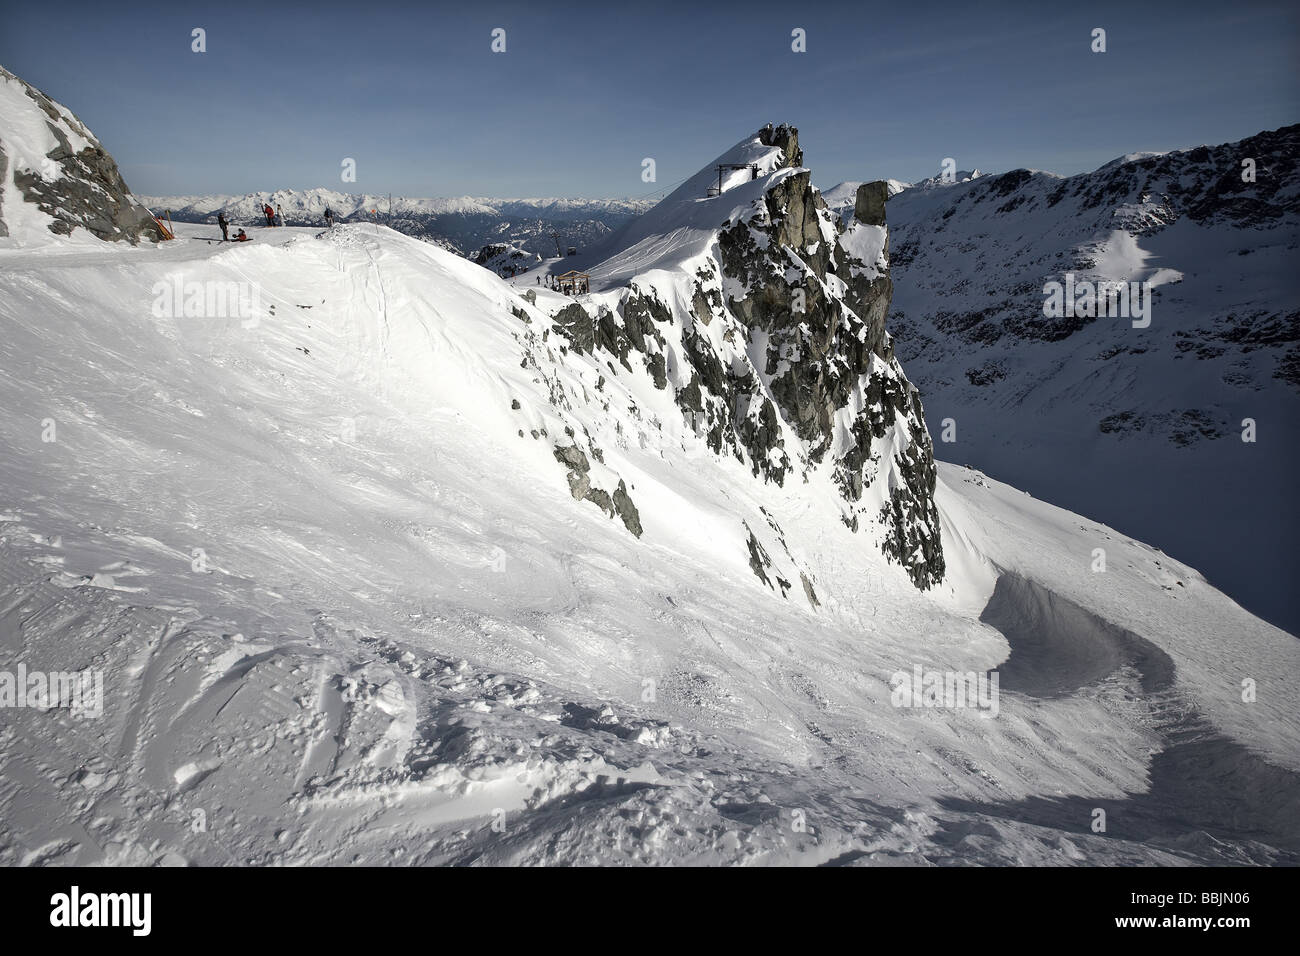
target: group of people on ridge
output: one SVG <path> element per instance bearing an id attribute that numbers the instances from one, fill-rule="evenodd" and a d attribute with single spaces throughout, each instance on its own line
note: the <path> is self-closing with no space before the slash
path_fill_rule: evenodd
<path id="1" fill-rule="evenodd" d="M 230 241 L 239 242 L 250 241 L 244 229 L 241 227 L 233 238 L 228 235 L 229 222 L 222 211 L 218 213 L 218 224 L 222 233 L 222 241 Z"/>
<path id="2" fill-rule="evenodd" d="M 282 210 L 278 203 L 274 208 L 268 203 L 264 203 L 260 212 L 266 217 L 266 224 L 268 228 L 284 225 Z M 217 221 L 222 233 L 222 241 L 250 241 L 243 228 L 239 229 L 238 233 L 232 238 L 229 234 L 230 223 L 221 210 L 218 214 Z M 325 223 L 330 229 L 334 226 L 335 215 L 331 208 L 327 207 L 324 212 Z"/>

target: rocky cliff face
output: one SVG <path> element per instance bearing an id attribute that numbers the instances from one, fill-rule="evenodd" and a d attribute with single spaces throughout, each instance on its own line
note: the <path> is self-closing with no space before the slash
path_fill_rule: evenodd
<path id="1" fill-rule="evenodd" d="M 532 268 L 540 263 L 541 257 L 512 244 L 502 243 L 494 243 L 482 247 L 472 261 L 504 277 L 512 276 Z"/>
<path id="2" fill-rule="evenodd" d="M 82 227 L 101 239 L 136 243 L 142 239 L 156 241 L 164 238 L 149 211 L 132 197 L 112 158 L 88 129 L 70 112 L 33 87 L 0 66 L 0 170 L 0 236 L 17 235 L 11 224 L 22 215 L 16 203 L 31 203 L 46 217 L 45 226 L 54 235 L 70 235 L 75 228 Z"/>
<path id="3" fill-rule="evenodd" d="M 935 470 L 919 396 L 896 361 L 885 320 L 892 292 L 884 217 L 885 183 L 863 184 L 853 217 L 844 225 L 828 210 L 803 163 L 795 128 L 769 126 L 718 160 L 741 168 L 723 171 L 721 196 L 703 188 L 719 175 L 709 166 L 646 218 L 659 216 L 614 255 L 590 269 L 601 291 L 557 312 L 554 327 L 576 350 L 610 354 L 627 372 L 640 367 L 658 389 L 671 393 L 685 430 L 703 439 L 714 454 L 742 461 L 757 479 L 777 485 L 823 479 L 837 499 L 845 525 L 870 532 L 889 559 L 905 566 L 916 587 L 927 588 L 944 578 L 944 563 L 934 500 Z M 750 534 L 752 556 L 785 549 L 776 526 L 767 550 Z M 658 253 L 665 245 L 684 253 L 669 262 Z M 759 559 L 758 577 L 768 581 L 767 564 Z M 783 593 L 795 575 L 792 568 L 781 579 Z"/>

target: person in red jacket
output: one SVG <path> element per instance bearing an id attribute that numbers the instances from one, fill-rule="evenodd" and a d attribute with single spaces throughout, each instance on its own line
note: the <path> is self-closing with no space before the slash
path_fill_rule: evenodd
<path id="1" fill-rule="evenodd" d="M 263 212 L 266 217 L 268 227 L 274 227 L 274 210 L 268 202 L 263 208 Z"/>

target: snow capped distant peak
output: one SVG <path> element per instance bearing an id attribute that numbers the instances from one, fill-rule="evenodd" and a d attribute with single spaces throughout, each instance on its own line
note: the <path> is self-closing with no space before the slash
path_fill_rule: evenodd
<path id="1" fill-rule="evenodd" d="M 941 174 L 922 180 L 912 185 L 910 189 L 930 189 L 967 183 L 982 177 L 986 174 L 977 168 L 973 170 L 958 170 L 948 176 Z"/>
<path id="2" fill-rule="evenodd" d="M 256 214 L 262 203 L 281 204 L 287 217 L 296 212 L 319 218 L 328 205 L 341 219 L 371 212 L 399 215 L 532 215 L 612 210 L 631 215 L 648 209 L 652 203 L 630 198 L 620 199 L 564 198 L 415 197 L 348 193 L 318 187 L 309 189 L 281 189 L 250 193 L 240 196 L 221 194 L 160 197 L 148 197 L 147 202 L 185 216 L 214 217 L 221 210 L 228 216 Z"/>
<path id="3" fill-rule="evenodd" d="M 148 200 L 157 211 L 169 211 L 174 221 L 215 224 L 219 213 L 237 226 L 264 223 L 263 204 L 279 207 L 286 226 L 323 226 L 325 209 L 331 210 L 336 221 L 377 221 L 403 233 L 472 258 L 484 245 L 505 243 L 519 246 L 531 254 L 553 256 L 557 240 L 563 247 L 589 248 L 654 204 L 644 199 L 560 198 L 420 197 L 354 194 L 319 187 L 308 189 L 281 189 L 236 196 L 227 195 L 156 197 Z"/>
<path id="4" fill-rule="evenodd" d="M 666 266 L 702 252 L 722 226 L 754 211 L 762 196 L 779 181 L 801 168 L 803 156 L 796 127 L 768 125 L 722 153 L 687 179 L 658 204 L 580 258 L 587 265 L 619 256 L 617 261 L 644 271 L 651 263 L 641 254 L 620 255 L 642 243 L 650 242 L 655 254 Z M 663 242 L 659 237 L 671 237 L 671 241 Z"/>
<path id="5" fill-rule="evenodd" d="M 846 181 L 820 193 L 828 207 L 838 212 L 852 209 L 855 203 L 858 190 L 865 181 Z M 887 194 L 891 197 L 909 188 L 911 184 L 895 179 L 887 179 L 882 181 L 886 184 Z"/>

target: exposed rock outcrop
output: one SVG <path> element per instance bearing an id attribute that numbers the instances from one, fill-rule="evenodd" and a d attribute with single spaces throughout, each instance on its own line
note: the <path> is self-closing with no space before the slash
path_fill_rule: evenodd
<path id="1" fill-rule="evenodd" d="M 49 147 L 38 160 L 31 156 L 25 165 L 10 149 L 7 162 L 1 163 L 0 236 L 11 233 L 5 222 L 13 216 L 11 204 L 17 201 L 34 203 L 49 219 L 47 230 L 57 235 L 67 235 L 80 226 L 101 239 L 136 243 L 142 239 L 156 241 L 164 238 L 150 211 L 133 198 L 113 159 L 88 129 L 70 112 L 33 87 L 0 66 L 0 83 L 6 84 L 10 104 L 15 88 L 30 101 L 30 110 L 37 113 L 49 137 Z"/>
<path id="2" fill-rule="evenodd" d="M 837 489 L 843 521 L 853 530 L 877 529 L 875 537 L 888 558 L 904 566 L 915 585 L 926 589 L 942 579 L 945 571 L 934 492 L 936 473 L 918 393 L 898 365 L 885 321 L 892 294 L 884 207 L 890 191 L 884 182 L 860 186 L 852 218 L 844 224 L 829 210 L 804 167 L 796 128 L 768 126 L 719 161 L 742 169 L 703 200 L 734 211 L 702 244 L 707 252 L 679 267 L 671 282 L 638 275 L 617 292 L 569 304 L 553 316 L 554 329 L 576 351 L 610 356 L 625 369 L 643 368 L 658 389 L 671 389 L 685 428 L 716 454 L 744 462 L 756 478 L 779 485 L 825 470 Z M 660 218 L 681 237 L 674 214 L 695 225 L 709 208 L 698 195 L 682 195 Z M 638 241 L 652 251 L 661 240 L 648 234 Z M 762 546 L 750 531 L 751 555 Z M 707 184 L 707 166 L 697 179 Z"/>

